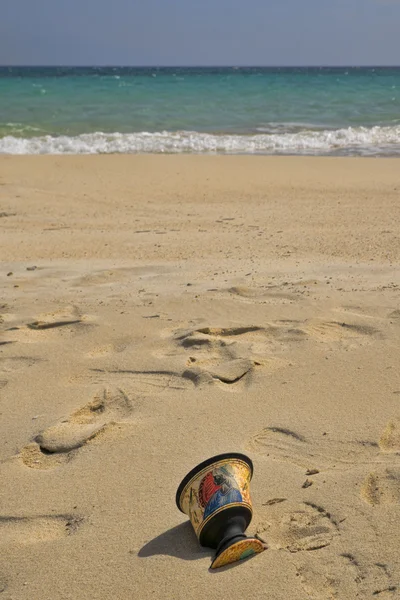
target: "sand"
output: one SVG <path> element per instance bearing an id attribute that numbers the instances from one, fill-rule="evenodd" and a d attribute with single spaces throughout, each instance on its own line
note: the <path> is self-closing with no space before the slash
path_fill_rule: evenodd
<path id="1" fill-rule="evenodd" d="M 0 161 L 1 280 L 0 413 L 0 600 L 235 599 L 311 600 L 400 597 L 400 162 L 393 159 L 159 156 L 3 157 Z M 247 533 L 256 534 L 268 544 L 266 552 L 228 568 L 209 572 L 212 551 L 199 546 L 188 520 L 175 506 L 175 489 L 189 469 L 215 453 L 241 451 L 255 462 L 251 491 L 255 513 Z"/>

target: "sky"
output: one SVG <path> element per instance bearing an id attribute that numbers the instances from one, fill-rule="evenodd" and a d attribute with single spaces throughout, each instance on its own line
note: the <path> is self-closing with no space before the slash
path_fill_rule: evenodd
<path id="1" fill-rule="evenodd" d="M 192 66 L 225 65 L 234 66 L 257 65 L 269 66 L 334 65 L 400 65 L 400 0 L 196 0 L 60 0 L 0 0 L 0 65 L 73 65 Z"/>

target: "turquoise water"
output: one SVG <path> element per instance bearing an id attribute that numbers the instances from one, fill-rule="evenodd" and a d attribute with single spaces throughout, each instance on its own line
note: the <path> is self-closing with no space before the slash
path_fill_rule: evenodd
<path id="1" fill-rule="evenodd" d="M 0 69 L 0 153 L 20 154 L 55 153 L 160 152 L 226 153 L 400 155 L 400 68 L 97 68 L 4 68 Z"/>

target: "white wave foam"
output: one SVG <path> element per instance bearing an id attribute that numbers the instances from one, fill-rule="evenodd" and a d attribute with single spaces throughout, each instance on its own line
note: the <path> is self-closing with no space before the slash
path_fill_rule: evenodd
<path id="1" fill-rule="evenodd" d="M 340 153 L 365 155 L 388 154 L 400 154 L 400 124 L 392 127 L 352 128 L 334 130 L 312 131 L 308 130 L 292 133 L 285 133 L 245 135 L 220 135 L 192 132 L 167 132 L 151 133 L 145 132 L 124 134 L 120 133 L 109 134 L 100 132 L 79 135 L 74 137 L 64 136 L 46 136 L 27 138 L 19 138 L 12 136 L 6 136 L 0 139 L 0 154 L 84 154 L 117 153 L 201 153 L 234 154 L 319 154 Z"/>
<path id="2" fill-rule="evenodd" d="M 4 128 L 8 128 L 12 130 L 13 133 L 36 132 L 46 133 L 43 129 L 36 127 L 19 123 L 9 122 L 8 122 L 3 125 Z"/>
<path id="3" fill-rule="evenodd" d="M 259 126 L 254 130 L 258 133 L 276 134 L 289 133 L 297 133 L 307 131 L 309 132 L 314 131 L 326 131 L 328 127 L 320 125 L 304 122 L 268 122 Z M 329 127 L 330 130 L 334 129 L 333 127 Z"/>

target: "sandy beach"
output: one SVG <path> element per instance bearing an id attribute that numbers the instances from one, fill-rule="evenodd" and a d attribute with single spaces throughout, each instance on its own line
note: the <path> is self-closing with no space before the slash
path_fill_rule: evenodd
<path id="1" fill-rule="evenodd" d="M 2 293 L 0 306 L 0 599 L 7 600 L 126 600 L 130 599 L 309 600 L 395 599 L 400 597 L 400 166 L 398 159 L 225 156 L 99 156 L 0 156 L 0 238 Z M 175 506 L 176 487 L 189 470 L 206 458 L 229 451 L 246 453 L 255 464 L 251 490 L 254 514 L 247 533 L 259 536 L 269 547 L 261 555 L 214 572 L 209 571 L 213 551 L 199 546 L 189 521 Z"/>

